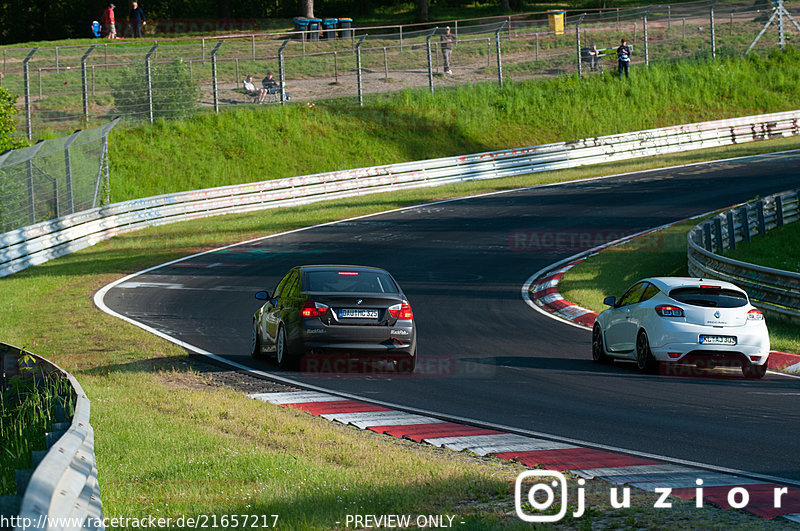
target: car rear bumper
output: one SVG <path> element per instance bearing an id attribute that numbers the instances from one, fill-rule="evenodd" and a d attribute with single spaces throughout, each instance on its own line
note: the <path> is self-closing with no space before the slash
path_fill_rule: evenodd
<path id="1" fill-rule="evenodd" d="M 402 358 L 411 356 L 415 354 L 416 346 L 415 329 L 412 321 L 399 321 L 393 326 L 356 326 L 326 325 L 318 320 L 310 320 L 301 327 L 296 346 L 299 353 L 306 354 L 345 354 L 355 357 L 371 357 Z"/>
<path id="2" fill-rule="evenodd" d="M 749 363 L 756 365 L 762 365 L 767 362 L 770 349 L 769 337 L 765 326 L 746 326 L 721 329 L 683 323 L 676 327 L 674 322 L 669 330 L 664 330 L 654 334 L 648 331 L 651 352 L 656 360 L 661 361 L 689 363 L 705 362 L 720 365 L 724 362 Z M 700 335 L 736 336 L 736 345 L 700 344 Z"/>

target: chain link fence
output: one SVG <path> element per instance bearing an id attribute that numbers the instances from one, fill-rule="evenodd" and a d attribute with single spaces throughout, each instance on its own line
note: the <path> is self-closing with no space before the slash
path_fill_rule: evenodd
<path id="1" fill-rule="evenodd" d="M 632 47 L 632 70 L 656 62 L 741 56 L 751 51 L 762 52 L 790 41 L 800 29 L 788 11 L 799 4 L 774 3 L 768 0 L 721 2 L 709 1 L 620 9 L 591 10 L 584 12 L 549 12 L 428 24 L 200 38 L 186 41 L 146 41 L 100 42 L 95 46 L 70 46 L 34 49 L 4 48 L 2 85 L 20 96 L 20 132 L 31 138 L 34 131 L 70 129 L 119 117 L 126 121 L 156 120 L 207 110 L 219 111 L 257 102 L 308 101 L 343 97 L 361 101 L 365 95 L 416 87 L 438 88 L 487 81 L 519 80 L 579 73 L 584 76 L 616 68 L 616 48 L 624 37 Z M 257 88 L 268 71 L 281 83 L 264 98 L 248 96 L 243 87 L 244 76 L 252 74 Z M 452 51 L 452 75 L 444 73 L 440 38 L 447 23 L 458 39 Z M 600 53 L 595 56 L 588 52 L 593 43 Z"/>
<path id="2" fill-rule="evenodd" d="M 41 141 L 30 147 L 8 151 L 0 155 L 0 234 L 39 222 L 90 209 L 109 202 L 107 140 L 109 132 L 118 123 L 117 119 L 101 127 L 76 132 L 66 137 Z"/>

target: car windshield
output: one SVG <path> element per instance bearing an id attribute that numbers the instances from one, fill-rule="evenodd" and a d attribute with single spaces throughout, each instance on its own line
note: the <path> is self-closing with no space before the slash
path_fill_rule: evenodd
<path id="1" fill-rule="evenodd" d="M 731 289 L 717 288 L 689 287 L 673 289 L 670 293 L 670 297 L 676 301 L 702 307 L 733 308 L 741 307 L 747 305 L 747 297 L 742 293 Z"/>
<path id="2" fill-rule="evenodd" d="M 387 273 L 380 271 L 327 270 L 329 271 L 309 271 L 305 273 L 304 282 L 304 291 L 313 292 L 352 293 L 399 293 L 399 288 Z"/>

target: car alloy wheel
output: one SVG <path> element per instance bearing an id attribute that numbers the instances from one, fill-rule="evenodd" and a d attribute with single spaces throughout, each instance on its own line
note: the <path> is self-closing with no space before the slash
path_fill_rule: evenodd
<path id="1" fill-rule="evenodd" d="M 254 321 L 252 329 L 251 346 L 251 358 L 257 359 L 261 357 L 261 343 L 260 338 L 258 332 L 258 324 Z"/>
<path id="2" fill-rule="evenodd" d="M 595 324 L 592 335 L 592 357 L 594 362 L 601 363 L 605 363 L 610 360 L 604 351 L 602 333 L 599 325 Z"/>
<path id="3" fill-rule="evenodd" d="M 278 365 L 284 369 L 293 369 L 294 360 L 289 352 L 288 344 L 284 327 L 280 326 L 278 333 L 278 336 L 276 344 L 276 354 Z"/>
<path id="4" fill-rule="evenodd" d="M 648 337 L 645 331 L 641 330 L 638 334 L 636 344 L 637 362 L 637 366 L 640 371 L 644 373 L 650 373 L 654 372 L 657 365 L 657 363 L 653 357 L 650 350 Z"/>

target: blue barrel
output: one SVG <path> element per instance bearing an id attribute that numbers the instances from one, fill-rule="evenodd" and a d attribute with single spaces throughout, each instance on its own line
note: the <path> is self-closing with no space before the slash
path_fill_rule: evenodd
<path id="1" fill-rule="evenodd" d="M 308 18 L 309 24 L 308 29 L 310 33 L 308 35 L 310 41 L 319 41 L 319 34 L 321 27 L 322 19 L 316 18 Z"/>
<path id="2" fill-rule="evenodd" d="M 295 31 L 304 31 L 308 30 L 309 20 L 303 17 L 297 17 L 293 19 Z M 304 40 L 304 34 L 299 34 L 296 38 L 300 40 Z"/>
<path id="3" fill-rule="evenodd" d="M 328 40 L 332 40 L 336 38 L 336 30 L 338 22 L 338 18 L 326 18 L 322 20 L 323 34 L 324 38 Z"/>
<path id="4" fill-rule="evenodd" d="M 339 36 L 343 38 L 351 38 L 352 32 L 350 29 L 352 27 L 353 19 L 351 18 L 339 18 L 338 27 L 341 30 L 345 30 L 339 32 Z"/>

